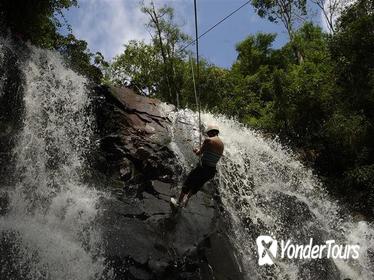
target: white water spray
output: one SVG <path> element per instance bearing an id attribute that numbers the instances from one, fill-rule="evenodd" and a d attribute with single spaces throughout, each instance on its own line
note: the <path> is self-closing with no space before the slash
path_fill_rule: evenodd
<path id="1" fill-rule="evenodd" d="M 90 148 L 91 128 L 91 115 L 88 108 L 90 103 L 87 92 L 85 79 L 65 67 L 59 55 L 53 52 L 30 47 L 30 58 L 23 67 L 23 73 L 25 77 L 23 130 L 19 134 L 14 153 L 16 164 L 16 173 L 18 183 L 14 186 L 9 187 L 9 209 L 5 216 L 0 217 L 0 233 L 13 244 L 11 256 L 7 257 L 12 264 L 6 264 L 8 268 L 12 267 L 19 277 L 30 279 L 99 279 L 103 273 L 104 265 L 101 255 L 101 236 L 94 224 L 97 213 L 98 192 L 84 183 L 82 179 L 85 168 L 85 153 Z M 2 277 L 14 279 L 13 272 L 8 270 L 4 276 L 4 269 Z"/>
<path id="2" fill-rule="evenodd" d="M 235 121 L 222 116 L 216 116 L 206 113 L 201 116 L 204 123 L 215 122 L 221 127 L 221 137 L 225 144 L 225 153 L 219 165 L 218 185 L 222 201 L 230 217 L 232 228 L 232 242 L 241 260 L 241 265 L 246 279 L 374 279 L 374 263 L 370 256 L 374 250 L 374 226 L 365 221 L 355 221 L 333 201 L 326 194 L 320 182 L 310 169 L 303 166 L 295 157 L 292 152 L 283 146 L 275 139 L 266 139 L 260 134 Z M 276 260 L 274 265 L 270 267 L 259 267 L 257 263 L 257 255 L 256 238 L 260 235 L 270 235 L 280 239 L 290 239 L 301 244 L 307 244 L 310 237 L 321 243 L 329 239 L 334 239 L 340 244 L 360 244 L 360 257 L 356 260 L 335 260 L 318 263 L 314 260 Z M 197 115 L 188 110 L 181 110 L 169 115 L 173 122 L 174 135 L 172 148 L 177 147 L 177 152 L 184 155 L 183 161 L 191 163 L 192 145 L 198 145 Z"/>

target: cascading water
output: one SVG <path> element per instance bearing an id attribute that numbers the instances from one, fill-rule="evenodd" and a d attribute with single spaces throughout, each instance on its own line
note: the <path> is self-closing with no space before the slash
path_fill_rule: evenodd
<path id="1" fill-rule="evenodd" d="M 3 41 L 1 44 L 0 42 L 0 69 L 3 70 L 3 67 L 5 59 L 5 45 Z M 0 96 L 2 95 L 3 91 L 3 89 L 5 81 L 5 75 L 4 71 L 1 71 L 0 74 Z"/>
<path id="2" fill-rule="evenodd" d="M 95 223 L 98 215 L 98 198 L 104 194 L 97 191 L 83 178 L 87 169 L 85 162 L 86 153 L 90 152 L 92 135 L 90 103 L 85 84 L 86 80 L 65 67 L 58 54 L 30 47 L 27 62 L 16 66 L 22 69 L 24 99 L 21 117 L 23 125 L 13 149 L 15 170 L 12 175 L 11 184 L 0 182 L 1 192 L 6 191 L 9 202 L 4 212 L 0 196 L 0 267 L 0 279 L 110 279 L 112 274 L 103 273 L 106 269 L 102 255 L 102 234 Z M 342 209 L 326 195 L 317 177 L 300 163 L 291 152 L 274 140 L 268 139 L 233 120 L 209 114 L 203 114 L 203 123 L 214 121 L 220 125 L 226 152 L 219 165 L 217 180 L 223 206 L 229 217 L 231 240 L 245 278 L 252 279 L 374 279 L 374 226 L 364 221 L 355 221 Z M 360 259 L 340 260 L 333 259 L 311 260 L 300 260 L 276 259 L 273 266 L 258 266 L 256 240 L 258 235 L 270 235 L 279 240 L 291 240 L 298 244 L 308 244 L 311 237 L 316 245 L 333 238 L 339 244 L 360 244 Z M 164 108 L 165 112 L 172 121 L 170 148 L 174 151 L 181 164 L 188 172 L 196 158 L 190 151 L 198 138 L 197 115 L 189 110 L 171 111 Z M 0 39 L 0 69 L 4 68 L 7 52 L 12 52 L 9 40 Z M 0 98 L 8 76 L 0 72 Z"/>
<path id="3" fill-rule="evenodd" d="M 97 215 L 97 201 L 100 195 L 94 188 L 85 184 L 82 178 L 85 171 L 85 154 L 91 146 L 90 142 L 92 130 L 91 126 L 90 101 L 87 92 L 85 79 L 65 67 L 59 55 L 53 52 L 30 47 L 29 59 L 22 66 L 24 81 L 24 110 L 23 127 L 19 133 L 14 150 L 15 168 L 14 176 L 15 186 L 1 186 L 2 190 L 6 189 L 9 197 L 8 209 L 5 215 L 0 217 L 0 235 L 3 249 L 8 248 L 0 257 L 0 279 L 99 279 L 103 273 L 104 265 L 101 255 L 101 236 L 94 223 Z M 6 42 L 2 41 L 2 48 L 6 48 Z M 0 62 L 4 59 L 0 54 Z"/>
<path id="4" fill-rule="evenodd" d="M 248 279 L 374 279 L 374 226 L 364 221 L 355 221 L 341 209 L 325 193 L 317 177 L 313 175 L 311 170 L 304 167 L 289 150 L 284 147 L 276 140 L 266 139 L 256 132 L 233 120 L 210 114 L 202 114 L 202 121 L 206 123 L 215 122 L 220 126 L 222 138 L 225 144 L 225 154 L 219 166 L 218 185 L 223 205 L 229 214 L 232 234 L 232 242 L 240 259 L 243 272 Z M 273 266 L 258 266 L 256 239 L 259 235 L 269 235 L 279 240 L 291 240 L 297 244 L 308 244 L 313 237 L 313 244 L 323 244 L 327 240 L 335 240 L 337 244 L 360 244 L 359 259 L 340 260 L 336 259 L 307 260 L 295 259 L 297 260 L 276 259 Z M 173 122 L 173 142 L 171 147 L 179 157 L 181 162 L 192 163 L 192 143 L 198 139 L 197 115 L 188 110 L 181 110 L 169 115 Z"/>

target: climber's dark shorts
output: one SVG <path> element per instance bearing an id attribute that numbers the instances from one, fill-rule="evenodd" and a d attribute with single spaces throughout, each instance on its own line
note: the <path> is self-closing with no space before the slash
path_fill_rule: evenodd
<path id="1" fill-rule="evenodd" d="M 196 168 L 191 171 L 186 179 L 182 188 L 183 193 L 189 193 L 195 194 L 202 188 L 205 183 L 214 177 L 216 172 L 216 168 L 214 167 L 204 166 L 200 164 L 196 167 Z"/>

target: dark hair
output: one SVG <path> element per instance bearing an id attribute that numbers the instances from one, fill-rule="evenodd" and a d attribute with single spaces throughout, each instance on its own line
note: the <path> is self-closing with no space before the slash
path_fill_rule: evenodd
<path id="1" fill-rule="evenodd" d="M 214 130 L 209 130 L 211 131 L 207 132 L 207 134 L 212 133 L 214 133 L 214 135 L 218 135 L 219 134 L 219 130 L 213 129 Z"/>

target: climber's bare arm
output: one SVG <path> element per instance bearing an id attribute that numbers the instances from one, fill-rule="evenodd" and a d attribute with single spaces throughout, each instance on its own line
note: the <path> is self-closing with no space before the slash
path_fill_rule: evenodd
<path id="1" fill-rule="evenodd" d="M 193 149 L 193 152 L 198 156 L 202 154 L 206 149 L 210 142 L 210 139 L 205 139 L 203 143 L 203 144 L 200 149 L 196 148 Z"/>

